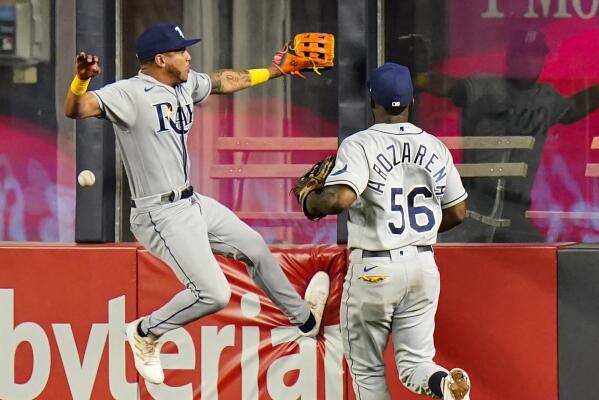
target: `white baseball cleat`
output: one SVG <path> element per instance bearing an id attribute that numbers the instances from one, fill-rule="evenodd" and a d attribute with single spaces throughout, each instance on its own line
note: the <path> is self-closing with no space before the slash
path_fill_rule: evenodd
<path id="1" fill-rule="evenodd" d="M 143 319 L 143 317 L 128 324 L 126 328 L 127 339 L 129 343 L 134 356 L 135 366 L 139 374 L 147 381 L 154 384 L 161 384 L 164 380 L 164 373 L 161 365 L 160 354 L 162 343 L 157 340 L 153 340 L 150 338 L 140 336 L 137 332 L 137 327 Z"/>
<path id="2" fill-rule="evenodd" d="M 442 385 L 444 394 L 443 399 L 446 400 L 470 400 L 470 387 L 471 389 L 470 379 L 467 373 L 463 370 L 459 368 L 455 368 L 450 371 L 448 376 L 444 380 Z"/>
<path id="3" fill-rule="evenodd" d="M 313 276 L 306 289 L 304 297 L 305 302 L 307 303 L 316 321 L 314 328 L 310 332 L 305 333 L 300 330 L 300 335 L 308 337 L 316 337 L 319 332 L 322 319 L 329 293 L 330 278 L 326 272 L 320 271 Z"/>

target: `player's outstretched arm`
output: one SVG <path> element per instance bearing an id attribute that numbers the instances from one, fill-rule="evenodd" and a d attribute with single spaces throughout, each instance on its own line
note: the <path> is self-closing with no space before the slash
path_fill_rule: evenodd
<path id="1" fill-rule="evenodd" d="M 594 111 L 599 107 L 599 84 L 597 84 L 581 91 L 568 98 L 572 101 L 572 105 L 560 120 L 563 123 L 573 123 L 585 117 Z"/>
<path id="2" fill-rule="evenodd" d="M 448 230 L 462 223 L 465 218 L 466 210 L 466 205 L 465 200 L 461 202 L 454 205 L 454 206 L 443 209 L 442 216 L 442 220 L 439 228 L 439 232 L 443 232 Z"/>
<path id="3" fill-rule="evenodd" d="M 420 72 L 414 75 L 414 87 L 417 89 L 431 94 L 437 96 L 449 98 L 457 105 L 461 105 L 465 102 L 466 92 L 464 80 L 460 78 L 451 77 L 447 75 L 435 72 Z"/>
<path id="4" fill-rule="evenodd" d="M 96 97 L 90 93 L 87 92 L 87 88 L 91 79 L 99 74 L 101 70 L 99 63 L 98 57 L 88 54 L 84 52 L 80 52 L 75 59 L 75 76 L 66 95 L 64 103 L 64 112 L 67 117 L 72 118 L 83 118 L 95 116 L 99 116 L 101 112 L 100 106 Z"/>
<path id="5" fill-rule="evenodd" d="M 236 92 L 259 84 L 283 75 L 275 66 L 269 66 L 265 68 L 245 70 L 223 69 L 215 71 L 209 74 L 212 84 L 211 94 L 227 94 Z"/>
<path id="6" fill-rule="evenodd" d="M 212 84 L 211 94 L 224 94 L 236 92 L 265 82 L 271 79 L 284 75 L 291 75 L 303 78 L 302 71 L 311 70 L 318 74 L 320 70 L 332 68 L 334 64 L 334 35 L 326 33 L 301 33 L 294 36 L 293 40 L 287 41 L 281 50 L 277 51 L 273 57 L 272 64 L 264 68 L 244 70 L 222 69 L 209 74 Z"/>

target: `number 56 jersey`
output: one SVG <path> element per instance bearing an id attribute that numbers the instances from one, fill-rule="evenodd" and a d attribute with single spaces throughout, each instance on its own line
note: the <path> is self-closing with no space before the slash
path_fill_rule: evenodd
<path id="1" fill-rule="evenodd" d="M 345 139 L 338 149 L 335 166 L 324 185 L 347 185 L 359 196 L 349 210 L 348 229 L 348 247 L 370 250 L 388 250 L 411 245 L 427 245 L 435 243 L 442 216 L 442 210 L 465 200 L 467 196 L 449 150 L 440 140 L 410 123 L 376 124 Z"/>

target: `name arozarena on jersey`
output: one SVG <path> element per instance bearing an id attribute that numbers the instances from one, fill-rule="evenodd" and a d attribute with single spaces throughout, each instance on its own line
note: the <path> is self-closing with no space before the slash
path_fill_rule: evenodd
<path id="1" fill-rule="evenodd" d="M 371 167 L 374 172 L 385 182 L 381 182 L 370 179 L 367 186 L 376 193 L 383 194 L 384 192 L 385 183 L 393 169 L 398 166 L 408 164 L 416 165 L 424 169 L 431 177 L 436 184 L 442 181 L 447 175 L 446 165 L 436 163 L 440 158 L 438 154 L 423 144 L 419 144 L 417 150 L 411 146 L 416 144 L 409 141 L 403 142 L 392 142 L 381 152 L 377 154 L 375 163 Z M 442 196 L 446 186 L 443 184 L 435 187 L 435 195 Z"/>

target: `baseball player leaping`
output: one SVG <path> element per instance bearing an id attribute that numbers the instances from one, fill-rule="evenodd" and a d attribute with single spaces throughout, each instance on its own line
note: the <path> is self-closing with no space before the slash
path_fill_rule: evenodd
<path id="1" fill-rule="evenodd" d="M 440 280 L 431 245 L 436 242 L 437 232 L 447 230 L 460 223 L 464 218 L 466 193 L 448 150 L 438 139 L 408 122 L 413 99 L 413 89 L 408 68 L 397 64 L 386 63 L 371 74 L 369 85 L 375 125 L 344 140 L 337 153 L 336 162 L 321 191 L 316 190 L 307 195 L 305 212 L 308 217 L 320 217 L 327 214 L 336 214 L 349 207 L 348 245 L 351 249 L 350 266 L 345 280 L 341 302 L 341 325 L 344 351 L 353 382 L 354 391 L 358 400 L 389 400 L 383 355 L 388 339 L 391 334 L 401 383 L 412 392 L 445 399 L 460 400 L 469 399 L 470 381 L 466 372 L 458 368 L 448 371 L 433 361 L 435 350 L 433 338 L 434 322 L 440 287 Z"/>
<path id="2" fill-rule="evenodd" d="M 160 360 L 160 337 L 166 333 L 221 309 L 230 301 L 231 289 L 213 254 L 222 254 L 245 262 L 249 273 L 255 282 L 305 336 L 317 336 L 329 288 L 329 276 L 322 271 L 313 276 L 302 299 L 291 285 L 260 235 L 243 222 L 231 211 L 213 199 L 194 192 L 189 183 L 189 159 L 186 145 L 188 133 L 192 125 L 194 105 L 202 102 L 211 94 L 232 93 L 294 71 L 285 65 L 286 54 L 280 53 L 268 68 L 245 70 L 223 69 L 210 74 L 199 73 L 190 69 L 190 55 L 186 49 L 201 39 L 185 39 L 178 26 L 161 23 L 149 28 L 138 37 L 136 48 L 141 67 L 137 76 L 110 84 L 96 91 L 86 92 L 89 81 L 100 73 L 98 58 L 82 52 L 76 58 L 76 74 L 65 99 L 64 112 L 70 118 L 102 117 L 112 122 L 132 193 L 131 230 L 140 243 L 170 266 L 185 288 L 164 305 L 147 316 L 128 324 L 126 331 L 138 372 L 149 382 L 160 383 L 165 379 Z"/>

